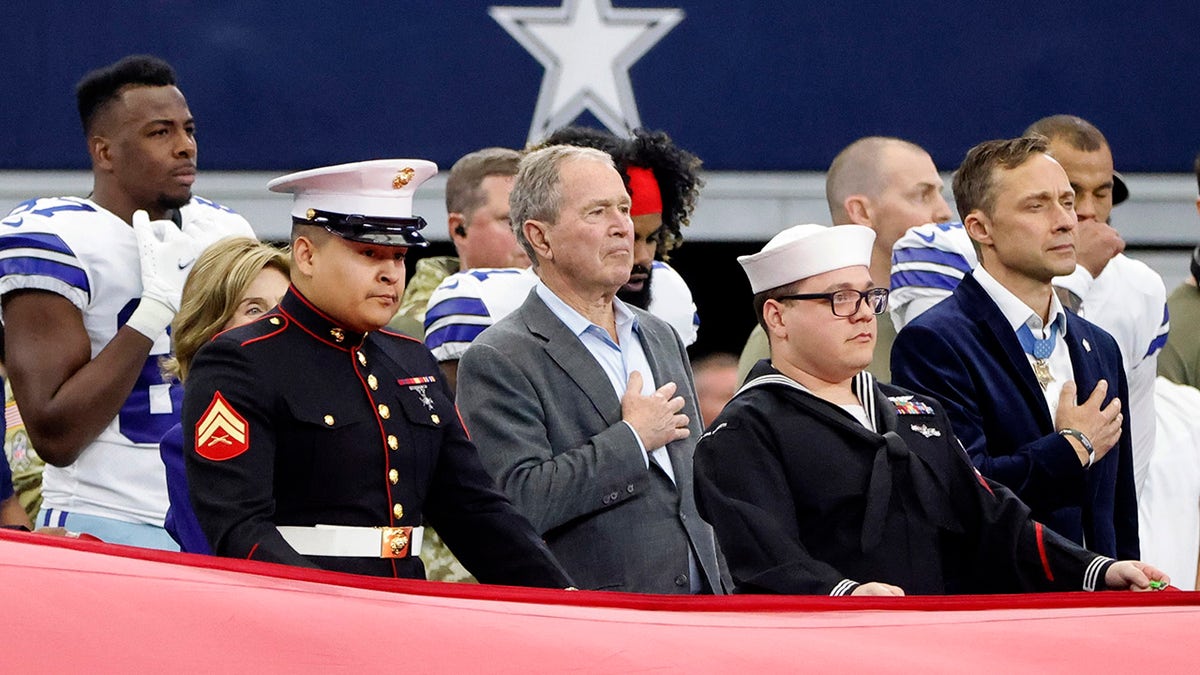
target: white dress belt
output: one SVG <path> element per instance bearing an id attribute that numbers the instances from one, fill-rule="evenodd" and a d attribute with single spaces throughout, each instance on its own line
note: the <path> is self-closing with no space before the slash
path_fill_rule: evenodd
<path id="1" fill-rule="evenodd" d="M 276 528 L 290 546 L 302 555 L 339 557 L 401 558 L 419 556 L 423 535 L 423 527 L 365 527 L 326 525 L 319 524 L 314 526 L 280 526 Z"/>

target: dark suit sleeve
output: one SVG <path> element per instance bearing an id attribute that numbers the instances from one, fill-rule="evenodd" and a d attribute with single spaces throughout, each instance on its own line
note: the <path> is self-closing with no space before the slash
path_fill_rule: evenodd
<path id="1" fill-rule="evenodd" d="M 699 439 L 704 431 L 703 420 L 699 411 L 699 398 L 696 388 L 693 373 L 684 343 L 674 328 L 668 325 L 669 333 L 672 338 L 678 361 L 682 365 L 684 377 L 672 379 L 677 385 L 676 395 L 685 398 L 685 407 L 680 411 L 689 417 L 690 438 L 668 444 L 668 451 L 679 446 L 681 451 L 672 455 L 672 464 L 684 467 L 684 475 L 676 474 L 676 484 L 682 487 L 680 491 L 686 513 L 696 509 L 695 514 L 699 515 L 696 501 L 694 480 L 694 441 Z M 684 524 L 692 540 L 693 547 L 698 550 L 698 560 L 716 594 L 732 593 L 733 584 L 726 558 L 713 532 L 693 520 L 687 520 Z M 711 539 L 716 560 L 709 556 L 707 542 Z"/>
<path id="2" fill-rule="evenodd" d="M 724 553 L 737 593 L 830 594 L 836 587 L 848 594 L 858 584 L 845 581 L 845 576 L 832 566 L 813 557 L 803 544 L 795 515 L 796 507 L 773 441 L 765 428 L 744 417 L 721 416 L 697 444 L 694 464 L 696 501 L 701 516 L 713 526 L 718 543 Z"/>
<path id="3" fill-rule="evenodd" d="M 564 588 L 573 584 L 526 518 L 517 511 L 505 495 L 499 491 L 481 464 L 478 454 L 458 419 L 453 419 L 449 425 L 439 453 L 425 507 L 426 515 L 454 553 L 480 582 L 514 585 Z M 449 398 L 450 392 L 443 379 L 444 394 Z"/>
<path id="4" fill-rule="evenodd" d="M 1118 348 L 1114 343 L 1112 347 L 1117 359 L 1115 370 L 1118 374 L 1118 395 L 1125 406 L 1122 424 L 1122 432 L 1117 446 L 1112 451 L 1119 452 L 1113 517 L 1118 558 L 1125 560 L 1140 560 L 1140 542 L 1138 526 L 1138 512 L 1134 469 L 1130 412 L 1127 405 L 1129 401 L 1128 384 Z"/>
<path id="5" fill-rule="evenodd" d="M 1104 576 L 1114 560 L 1089 551 L 1030 517 L 1028 507 L 1004 486 L 988 480 L 979 497 L 982 512 L 983 560 L 977 569 L 992 570 L 993 577 L 974 591 L 991 593 L 1000 592 L 1092 591 L 1105 589 Z"/>
<path id="6" fill-rule="evenodd" d="M 973 519 L 970 574 L 958 591 L 979 593 L 1094 590 L 1103 586 L 1103 575 L 1112 561 L 1083 548 L 1032 519 L 1029 508 L 1010 490 L 998 482 L 984 478 L 977 472 L 966 455 L 950 440 L 946 448 L 952 455 L 948 469 L 952 476 L 951 484 L 957 511 L 961 517 Z"/>
<path id="7" fill-rule="evenodd" d="M 555 451 L 549 436 L 548 408 L 554 407 L 554 390 L 539 391 L 512 358 L 492 345 L 476 341 L 459 362 L 457 396 L 466 427 L 478 448 L 485 468 L 542 535 L 573 520 L 609 508 L 644 491 L 650 477 L 633 428 L 621 421 L 588 438 L 580 438 L 575 446 Z M 547 360 L 545 368 L 555 367 Z"/>
<path id="8" fill-rule="evenodd" d="M 217 339 L 204 346 L 198 353 L 185 387 L 183 417 L 184 451 L 189 487 L 196 516 L 216 554 L 225 557 L 246 558 L 311 568 L 317 566 L 291 548 L 275 528 L 274 472 L 276 448 L 276 437 L 271 424 L 270 411 L 274 398 L 254 371 L 240 346 L 233 341 Z M 219 392 L 234 413 L 245 422 L 247 450 L 227 459 L 212 460 L 196 452 L 196 428 Z"/>
<path id="9" fill-rule="evenodd" d="M 1057 434 L 1046 435 L 1016 448 L 994 448 L 989 452 L 982 407 L 991 406 L 1002 410 L 1013 402 L 993 400 L 992 393 L 975 382 L 971 373 L 979 370 L 965 361 L 964 353 L 954 347 L 944 333 L 923 324 L 911 324 L 899 333 L 893 347 L 892 366 L 894 384 L 936 398 L 945 408 L 955 432 L 973 463 L 984 475 L 1008 486 L 1037 511 L 1048 511 L 1080 503 L 1084 489 L 1083 468 L 1070 442 Z M 1016 415 L 1030 416 L 1028 411 L 1013 409 L 1014 423 L 1020 423 Z M 991 358 L 979 353 L 979 358 Z"/>

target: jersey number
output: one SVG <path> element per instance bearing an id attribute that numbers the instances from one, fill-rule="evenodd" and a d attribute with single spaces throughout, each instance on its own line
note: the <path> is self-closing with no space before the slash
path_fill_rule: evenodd
<path id="1" fill-rule="evenodd" d="M 152 354 L 147 357 L 131 392 L 118 413 L 118 426 L 120 433 L 133 442 L 158 444 L 165 433 L 180 420 L 183 392 L 182 386 L 177 382 L 165 384 L 160 367 L 161 355 Z M 129 301 L 118 315 L 118 327 L 123 326 L 139 303 L 138 298 Z"/>
<path id="2" fill-rule="evenodd" d="M 159 366 L 160 355 L 150 355 L 144 364 L 132 391 L 121 408 L 118 416 L 120 432 L 131 441 L 138 443 L 148 443 L 157 444 L 169 429 L 179 422 L 183 393 L 182 387 L 178 382 L 165 384 Z"/>

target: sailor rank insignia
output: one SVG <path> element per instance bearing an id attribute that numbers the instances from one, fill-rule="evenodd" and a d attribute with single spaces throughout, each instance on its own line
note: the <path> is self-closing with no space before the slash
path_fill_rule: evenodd
<path id="1" fill-rule="evenodd" d="M 218 390 L 196 426 L 195 431 L 195 448 L 198 455 L 213 461 L 222 461 L 234 458 L 247 450 L 249 441 L 249 431 L 247 422 L 224 398 Z"/>
<path id="2" fill-rule="evenodd" d="M 926 403 L 918 400 L 914 400 L 910 394 L 909 396 L 889 397 L 889 399 L 895 406 L 898 415 L 930 415 L 934 414 L 932 407 Z"/>
<path id="3" fill-rule="evenodd" d="M 919 433 L 926 438 L 935 437 L 940 437 L 942 434 L 938 429 L 930 427 L 926 425 L 918 425 L 914 424 L 910 426 L 913 431 Z"/>

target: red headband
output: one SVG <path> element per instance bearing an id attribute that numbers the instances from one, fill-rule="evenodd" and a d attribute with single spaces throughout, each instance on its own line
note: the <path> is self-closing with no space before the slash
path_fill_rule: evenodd
<path id="1" fill-rule="evenodd" d="M 630 215 L 637 216 L 648 214 L 661 214 L 663 211 L 661 195 L 657 180 L 650 169 L 637 166 L 630 166 L 625 170 L 628 177 L 632 201 Z"/>

